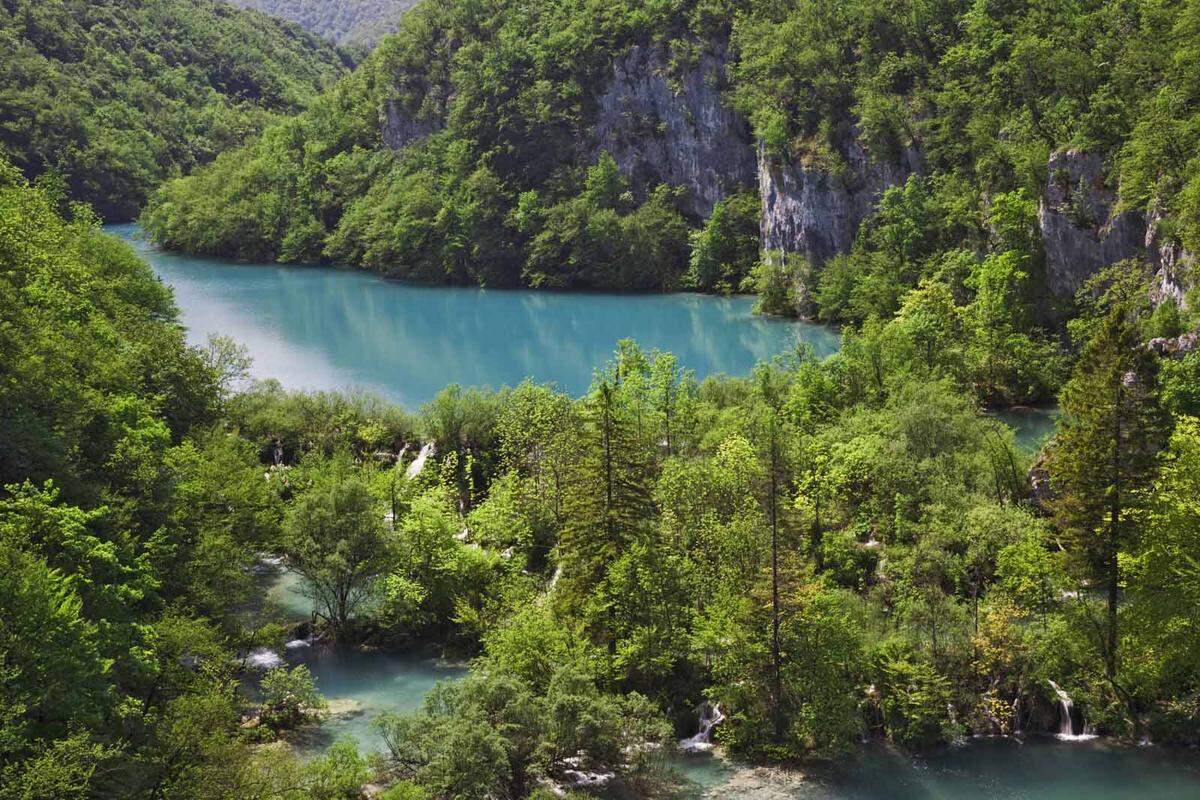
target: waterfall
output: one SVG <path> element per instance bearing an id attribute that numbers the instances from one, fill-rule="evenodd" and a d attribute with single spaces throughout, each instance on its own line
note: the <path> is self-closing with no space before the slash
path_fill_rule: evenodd
<path id="1" fill-rule="evenodd" d="M 714 727 L 725 719 L 718 704 L 705 701 L 698 709 L 699 719 L 699 728 L 697 733 L 691 737 L 680 740 L 679 747 L 686 754 L 693 754 L 706 752 L 712 749 L 711 734 Z"/>
<path id="2" fill-rule="evenodd" d="M 1059 699 L 1061 718 L 1057 738 L 1068 741 L 1079 741 L 1097 738 L 1095 734 L 1091 732 L 1090 727 L 1085 724 L 1082 733 L 1076 734 L 1072 713 L 1073 707 L 1073 702 L 1069 695 L 1056 683 L 1052 680 L 1047 680 Z"/>
<path id="3" fill-rule="evenodd" d="M 406 478 L 410 480 L 418 476 L 422 471 L 429 456 L 433 454 L 434 448 L 434 444 L 430 442 L 423 445 L 414 461 L 409 465 L 406 471 Z"/>
<path id="4" fill-rule="evenodd" d="M 260 647 L 251 651 L 246 658 L 246 662 L 248 666 L 265 671 L 282 666 L 285 663 L 278 653 L 268 648 Z"/>

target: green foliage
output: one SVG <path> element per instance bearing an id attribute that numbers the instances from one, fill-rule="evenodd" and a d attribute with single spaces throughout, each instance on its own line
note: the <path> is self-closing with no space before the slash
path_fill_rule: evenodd
<path id="1" fill-rule="evenodd" d="M 311 451 L 328 457 L 345 450 L 362 458 L 382 450 L 390 450 L 416 439 L 415 422 L 405 411 L 374 396 L 360 393 L 288 392 L 276 381 L 262 381 L 254 384 L 232 398 L 228 404 L 227 415 L 242 437 L 256 445 L 263 460 L 293 464 Z"/>
<path id="2" fill-rule="evenodd" d="M 274 113 L 297 111 L 349 66 L 344 57 L 312 36 L 258 14 L 231 11 L 215 0 L 151 2 L 123 0 L 98 4 L 71 0 L 13 0 L 0 9 L 0 39 L 7 54 L 0 71 L 0 144 L 28 178 L 61 174 L 71 198 L 90 203 L 105 220 L 128 221 L 158 184 L 211 160 L 217 153 L 239 145 L 263 128 Z"/>
<path id="3" fill-rule="evenodd" d="M 1138 315 L 1144 302 L 1127 279 L 1110 289 L 1108 306 L 1093 326 L 1071 380 L 1065 385 L 1061 398 L 1065 414 L 1062 428 L 1049 452 L 1048 468 L 1056 494 L 1054 510 L 1061 529 L 1076 540 L 1083 567 L 1108 592 L 1103 641 L 1098 643 L 1110 680 L 1118 670 L 1118 601 L 1121 579 L 1121 555 L 1135 536 L 1133 525 L 1144 499 L 1140 492 L 1152 481 L 1159 449 L 1164 445 L 1171 421 L 1159 402 L 1156 360 L 1139 341 Z"/>
<path id="4" fill-rule="evenodd" d="M 707 609 L 706 618 L 698 625 L 695 645 L 713 658 L 714 693 L 732 713 L 719 733 L 721 741 L 741 753 L 751 755 L 807 755 L 828 756 L 848 747 L 860 730 L 856 681 L 865 666 L 861 637 L 849 594 L 810 582 L 789 580 L 781 602 L 784 610 L 779 634 L 783 655 L 782 740 L 772 737 L 770 610 L 769 595 L 761 577 L 749 598 L 724 595 Z"/>
<path id="5" fill-rule="evenodd" d="M 190 251 L 268 260 L 346 263 L 420 281 L 581 288 L 670 289 L 679 285 L 688 267 L 689 224 L 678 210 L 676 187 L 647 185 L 620 175 L 609 153 L 581 163 L 576 138 L 596 112 L 581 98 L 608 75 L 613 54 L 653 34 L 665 42 L 676 13 L 661 5 L 614 15 L 591 0 L 580 0 L 572 10 L 544 1 L 520 7 L 424 4 L 405 14 L 397 34 L 384 40 L 364 64 L 317 100 L 306 114 L 270 126 L 259 140 L 158 191 L 143 216 L 143 224 L 159 242 Z M 384 147 L 381 119 L 416 134 L 398 152 Z M 726 236 L 744 237 L 747 201 L 737 201 L 740 222 Z M 738 242 L 736 258 L 745 261 L 746 241 Z"/>
<path id="6" fill-rule="evenodd" d="M 668 742 L 671 731 L 651 705 L 636 695 L 613 696 L 599 691 L 591 677 L 568 664 L 558 666 L 545 689 L 536 689 L 507 673 L 490 671 L 473 675 L 459 683 L 439 686 L 427 697 L 423 711 L 406 717 L 388 716 L 380 720 L 392 768 L 434 797 L 485 798 L 499 796 L 528 797 L 539 777 L 562 777 L 568 769 L 615 773 L 634 783 L 662 766 L 654 751 Z"/>
<path id="7" fill-rule="evenodd" d="M 0 669 L 5 677 L 0 712 L 0 749 L 6 762 L 29 752 L 39 740 L 66 735 L 72 724 L 94 722 L 109 703 L 104 678 L 110 665 L 99 656 L 97 626 L 85 617 L 82 603 L 67 578 L 5 536 L 0 543 L 0 618 Z"/>
<path id="8" fill-rule="evenodd" d="M 757 264 L 760 250 L 759 229 L 760 202 L 756 194 L 740 193 L 717 202 L 703 228 L 692 233 L 689 269 L 684 278 L 685 285 L 702 290 L 727 292 L 740 291 Z"/>
<path id="9" fill-rule="evenodd" d="M 350 800 L 361 795 L 362 786 L 369 778 L 371 773 L 367 763 L 352 740 L 343 740 L 334 743 L 323 757 L 306 766 L 301 773 L 301 791 L 296 793 L 301 797 L 317 800 Z"/>
<path id="10" fill-rule="evenodd" d="M 0 70 L 1 133 L 20 166 L 0 169 L 0 795 L 178 797 L 351 798 L 371 779 L 398 779 L 390 797 L 524 797 L 573 770 L 612 772 L 637 794 L 654 788 L 663 754 L 694 719 L 671 731 L 661 713 L 718 701 L 727 715 L 715 735 L 730 750 L 772 760 L 835 754 L 867 728 L 910 750 L 928 750 L 962 735 L 1044 722 L 1049 678 L 1064 683 L 1104 730 L 1128 734 L 1144 723 L 1174 742 L 1197 739 L 1195 506 L 1197 357 L 1160 362 L 1142 340 L 1184 332 L 1192 318 L 1171 303 L 1149 313 L 1141 269 L 1125 264 L 1086 286 L 1068 328 L 1081 352 L 1076 367 L 1048 312 L 1037 213 L 1049 152 L 1072 145 L 1101 155 L 1121 186 L 1123 206 L 1163 211 L 1160 235 L 1196 249 L 1195 64 L 1198 3 L 673 3 L 615 7 L 592 0 L 421 4 L 358 69 L 315 98 L 311 92 L 341 68 L 335 56 L 292 28 L 208 4 L 152 3 L 3 3 L 0 33 L 13 55 Z M 450 387 L 414 416 L 367 396 L 286 393 L 278 384 L 239 385 L 246 361 L 228 341 L 188 349 L 168 292 L 71 197 L 94 199 L 105 216 L 127 215 L 152 186 L 261 131 L 261 136 L 158 190 L 144 216 L 146 229 L 168 246 L 259 260 L 346 263 L 414 280 L 502 286 L 757 290 L 762 311 L 844 323 L 842 352 L 822 362 L 800 350 L 741 378 L 695 382 L 671 357 L 624 343 L 580 400 L 531 384 L 497 393 Z M 770 155 L 854 184 L 864 158 L 888 166 L 922 156 L 921 173 L 880 193 L 851 250 L 821 264 L 759 250 L 756 197 L 731 186 L 706 222 L 680 213 L 678 187 L 648 185 L 606 153 L 579 154 L 615 57 L 633 45 L 662 47 L 676 65 L 731 38 L 730 93 Z M 371 765 L 347 742 L 308 764 L 247 747 L 238 719 L 250 708 L 232 652 L 281 636 L 251 611 L 261 553 L 282 551 L 342 644 L 433 641 L 480 656 L 467 680 L 432 692 L 419 714 L 382 721 L 389 753 Z M 981 407 L 1052 398 L 1066 376 L 1063 426 L 1036 469 L 1041 507 L 1030 498 L 1028 461 Z M 293 727 L 321 704 L 310 675 L 300 669 L 269 672 L 261 684 L 267 725 Z M 423 474 L 408 480 L 404 463 L 420 440 L 437 446 Z M 1072 219 L 1097 225 L 1083 191 L 1070 186 Z"/>
<path id="11" fill-rule="evenodd" d="M 782 316 L 792 316 L 809 311 L 810 302 L 804 291 L 811 273 L 811 268 L 807 260 L 796 254 L 774 251 L 763 253 L 750 274 L 748 281 L 759 299 L 755 309 L 757 313 Z"/>
<path id="12" fill-rule="evenodd" d="M 295 727 L 307 717 L 317 714 L 328 705 L 317 689 L 308 667 L 301 665 L 291 668 L 276 668 L 268 671 L 262 680 L 260 688 L 263 697 L 261 714 L 263 721 L 274 728 L 283 729 Z"/>
<path id="13" fill-rule="evenodd" d="M 372 496 L 363 475 L 343 456 L 337 456 L 332 463 L 308 463 L 312 484 L 302 489 L 289 510 L 284 526 L 284 546 L 290 568 L 304 578 L 305 590 L 311 594 L 317 614 L 330 625 L 339 636 L 346 635 L 348 626 L 363 605 L 373 598 L 378 580 L 396 564 L 395 546 L 384 525 L 381 506 Z"/>
<path id="14" fill-rule="evenodd" d="M 167 448 L 192 425 L 214 419 L 218 400 L 214 377 L 197 352 L 185 346 L 182 331 L 172 323 L 176 314 L 168 292 L 126 246 L 99 234 L 94 219 L 81 211 L 70 221 L 57 214 L 57 203 L 45 190 L 26 188 L 20 182 L 0 190 L 0 306 L 5 323 L 0 329 L 0 348 L 3 352 L 0 429 L 7 445 L 0 450 L 0 482 L 55 479 L 68 499 L 137 498 L 139 517 L 150 522 L 154 516 L 164 473 L 161 461 Z"/>
<path id="15" fill-rule="evenodd" d="M 1143 502 L 1147 504 L 1147 516 L 1135 551 L 1137 558 L 1128 562 L 1128 592 L 1132 595 L 1129 658 L 1138 660 L 1147 685 L 1141 688 L 1151 696 L 1172 695 L 1190 690 L 1200 669 L 1200 654 L 1190 631 L 1194 622 L 1187 609 L 1194 608 L 1200 584 L 1195 555 L 1197 528 L 1197 460 L 1200 456 L 1200 425 L 1194 417 L 1180 417 L 1163 454 L 1163 466 L 1153 484 L 1146 487 Z M 1150 650 L 1159 654 L 1158 658 L 1146 659 L 1143 654 Z"/>
<path id="16" fill-rule="evenodd" d="M 955 733 L 947 712 L 952 696 L 949 681 L 926 663 L 900 658 L 887 658 L 880 667 L 884 681 L 879 688 L 881 707 L 890 737 L 904 747 L 919 751 L 926 750 L 953 738 Z"/>

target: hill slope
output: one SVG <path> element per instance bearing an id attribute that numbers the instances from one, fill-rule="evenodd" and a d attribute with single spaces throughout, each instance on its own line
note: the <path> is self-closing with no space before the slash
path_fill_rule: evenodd
<path id="1" fill-rule="evenodd" d="M 401 15 L 415 4 L 416 0 L 228 0 L 235 6 L 254 9 L 270 15 L 293 21 L 310 31 L 341 45 L 360 45 L 373 46 L 386 34 L 394 32 L 398 26 Z"/>
<path id="2" fill-rule="evenodd" d="M 422 4 L 405 15 L 399 31 L 311 113 L 282 124 L 255 146 L 162 193 L 146 220 L 164 243 L 186 249 L 256 258 L 345 262 L 425 280 L 544 286 L 735 288 L 747 276 L 746 233 L 773 254 L 754 280 L 772 310 L 846 321 L 894 314 L 907 290 L 936 277 L 960 300 L 986 281 L 981 271 L 998 270 L 1017 304 L 1013 318 L 1054 322 L 1087 276 L 1131 256 L 1163 269 L 1156 292 L 1182 301 L 1188 278 L 1178 269 L 1200 245 L 1200 162 L 1191 154 L 1200 106 L 1192 64 L 1200 4 L 1090 2 L 1078 7 L 1029 1 L 992 6 L 948 0 L 900 11 L 884 1 L 778 4 L 756 0 L 662 3 L 537 0 L 488 4 L 452 0 Z M 688 258 L 687 228 L 702 221 L 721 206 Z M 756 186 L 762 203 L 757 220 L 736 212 Z M 1009 253 L 1003 264 L 982 257 Z"/>
<path id="3" fill-rule="evenodd" d="M 331 46 L 296 26 L 211 0 L 0 0 L 0 143 L 19 168 L 32 179 L 53 168 L 66 177 L 72 198 L 92 203 L 106 220 L 126 220 L 134 215 L 149 191 L 164 179 L 190 170 L 261 129 L 271 113 L 295 112 L 348 67 L 347 59 Z"/>

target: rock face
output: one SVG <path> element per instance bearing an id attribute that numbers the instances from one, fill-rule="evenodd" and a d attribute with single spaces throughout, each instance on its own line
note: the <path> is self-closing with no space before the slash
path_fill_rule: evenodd
<path id="1" fill-rule="evenodd" d="M 1151 263 L 1156 271 L 1151 284 L 1151 300 L 1156 306 L 1170 299 L 1175 301 L 1181 308 L 1186 306 L 1186 291 L 1195 266 L 1195 256 L 1181 247 L 1176 243 L 1162 235 L 1163 216 L 1159 205 L 1153 204 L 1147 214 L 1145 244 Z"/>
<path id="2" fill-rule="evenodd" d="M 1067 298 L 1073 296 L 1087 278 L 1113 263 L 1130 258 L 1144 258 L 1146 254 L 1147 227 L 1145 218 L 1134 211 L 1116 212 L 1117 194 L 1105 182 L 1103 162 L 1099 156 L 1076 150 L 1065 150 L 1052 154 L 1048 164 L 1049 177 L 1046 190 L 1039 204 L 1038 220 L 1045 251 L 1048 288 L 1057 296 Z"/>
<path id="3" fill-rule="evenodd" d="M 871 214 L 878 199 L 887 188 L 905 182 L 910 175 L 922 171 L 921 154 L 913 149 L 906 150 L 894 163 L 883 163 L 872 158 L 856 139 L 850 143 L 844 154 L 846 167 L 839 176 L 822 169 L 797 165 L 770 155 L 760 145 L 758 156 L 758 180 L 762 204 L 761 233 L 764 250 L 802 254 L 812 265 L 819 265 L 835 255 L 849 252 L 862 222 Z"/>
<path id="4" fill-rule="evenodd" d="M 1166 358 L 1181 358 L 1195 351 L 1200 343 L 1200 332 L 1189 332 L 1176 337 L 1157 337 L 1150 340 L 1147 344 L 1148 348 L 1160 356 Z"/>
<path id="5" fill-rule="evenodd" d="M 396 100 L 389 100 L 384 104 L 382 126 L 382 138 L 384 145 L 392 149 L 398 150 L 441 129 L 444 125 L 440 119 L 418 119 Z"/>
<path id="6" fill-rule="evenodd" d="M 726 55 L 723 46 L 712 45 L 690 66 L 670 75 L 666 55 L 660 47 L 633 46 L 614 62 L 611 76 L 596 98 L 596 121 L 585 147 L 593 163 L 602 151 L 608 151 L 639 194 L 660 183 L 686 187 L 688 193 L 680 200 L 683 211 L 697 220 L 708 217 L 715 203 L 736 189 L 754 185 L 755 163 L 748 122 L 723 101 Z"/>

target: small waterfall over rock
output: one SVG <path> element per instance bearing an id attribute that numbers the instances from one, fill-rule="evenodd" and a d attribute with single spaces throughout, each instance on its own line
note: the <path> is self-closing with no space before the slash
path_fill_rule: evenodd
<path id="1" fill-rule="evenodd" d="M 430 442 L 423 445 L 415 459 L 408 467 L 406 471 L 406 478 L 411 480 L 417 477 L 422 471 L 429 456 L 433 454 L 434 450 L 434 444 Z"/>
<path id="2" fill-rule="evenodd" d="M 696 754 L 710 751 L 714 746 L 711 740 L 712 729 L 725 719 L 718 704 L 705 701 L 699 708 L 699 728 L 697 733 L 691 737 L 680 740 L 679 747 L 686 754 Z"/>
<path id="3" fill-rule="evenodd" d="M 251 651 L 246 658 L 246 664 L 250 667 L 264 671 L 276 668 L 282 666 L 284 662 L 281 656 L 275 651 L 265 647 L 260 647 Z"/>
<path id="4" fill-rule="evenodd" d="M 1074 721 L 1072 713 L 1073 707 L 1073 702 L 1069 695 L 1056 683 L 1052 680 L 1047 681 L 1059 699 L 1061 719 L 1057 738 L 1068 741 L 1080 741 L 1097 738 L 1085 722 L 1082 733 L 1076 734 Z"/>

